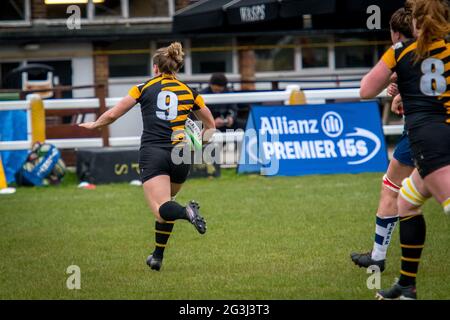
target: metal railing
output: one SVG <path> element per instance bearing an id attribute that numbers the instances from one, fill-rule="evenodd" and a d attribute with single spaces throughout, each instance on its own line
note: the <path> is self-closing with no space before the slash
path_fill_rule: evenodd
<path id="1" fill-rule="evenodd" d="M 206 104 L 231 103 L 250 103 L 273 102 L 282 102 L 287 104 L 293 92 L 300 89 L 298 86 L 292 85 L 281 91 L 253 92 L 230 93 L 224 94 L 208 94 L 202 95 Z M 359 93 L 359 89 L 329 89 L 325 90 L 303 90 L 307 104 L 319 104 L 324 103 L 328 100 L 345 99 L 360 99 Z M 43 101 L 45 110 L 84 109 L 95 109 L 100 108 L 101 103 L 99 98 L 93 98 L 91 99 L 56 99 Z M 49 139 L 46 142 L 53 144 L 58 148 L 63 149 L 67 149 L 91 147 L 100 147 L 104 146 L 104 138 Z M 25 150 L 30 148 L 31 144 L 31 132 L 29 112 L 28 113 L 28 139 L 20 141 L 6 141 L 0 142 L 0 150 Z M 134 136 L 132 137 L 109 137 L 109 145 L 113 147 L 136 146 L 140 145 L 140 137 Z M 30 110 L 30 101 L 5 101 L 0 103 L 0 111 L 17 110 Z M 402 133 L 403 129 L 403 125 L 383 125 L 384 135 L 398 135 Z M 214 141 L 228 141 L 230 133 L 216 133 L 214 137 Z M 121 98 L 106 98 L 105 103 L 107 108 L 113 107 Z M 232 133 L 234 141 L 242 141 L 243 132 Z M 377 98 L 388 98 L 387 94 L 384 90 Z"/>

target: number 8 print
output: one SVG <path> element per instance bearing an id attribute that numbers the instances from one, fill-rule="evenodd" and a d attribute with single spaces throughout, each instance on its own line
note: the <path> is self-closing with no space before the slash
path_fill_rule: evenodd
<path id="1" fill-rule="evenodd" d="M 421 66 L 422 73 L 424 74 L 421 79 L 420 84 L 420 88 L 423 94 L 430 96 L 440 96 L 446 92 L 447 85 L 446 80 L 444 76 L 445 68 L 443 61 L 433 58 L 429 58 L 424 60 Z"/>
<path id="2" fill-rule="evenodd" d="M 176 94 L 170 91 L 162 91 L 158 94 L 157 101 L 157 108 L 160 109 L 156 111 L 156 114 L 159 119 L 170 121 L 176 119 L 178 114 L 178 98 Z"/>

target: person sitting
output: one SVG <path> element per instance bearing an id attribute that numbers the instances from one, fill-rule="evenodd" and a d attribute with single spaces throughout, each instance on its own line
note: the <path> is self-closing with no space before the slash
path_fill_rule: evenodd
<path id="1" fill-rule="evenodd" d="M 211 111 L 215 120 L 215 124 L 217 129 L 224 132 L 228 129 L 236 129 L 236 121 L 238 108 L 236 104 L 226 103 L 221 104 L 207 104 Z M 232 91 L 227 88 L 228 81 L 226 77 L 223 73 L 213 73 L 209 81 L 209 86 L 200 92 L 203 94 L 207 94 L 228 93 Z"/>

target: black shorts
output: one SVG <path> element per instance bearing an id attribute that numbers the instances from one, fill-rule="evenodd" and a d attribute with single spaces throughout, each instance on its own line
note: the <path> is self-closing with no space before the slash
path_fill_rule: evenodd
<path id="1" fill-rule="evenodd" d="M 172 183 L 180 184 L 185 182 L 188 176 L 190 169 L 190 164 L 174 164 L 171 157 L 172 148 L 166 148 L 150 146 L 144 146 L 140 148 L 139 155 L 139 164 L 141 181 L 143 183 L 152 178 L 161 175 L 168 175 Z"/>
<path id="2" fill-rule="evenodd" d="M 415 166 L 422 178 L 439 169 L 450 164 L 450 125 L 445 123 L 438 123 L 434 122 L 407 130 Z"/>

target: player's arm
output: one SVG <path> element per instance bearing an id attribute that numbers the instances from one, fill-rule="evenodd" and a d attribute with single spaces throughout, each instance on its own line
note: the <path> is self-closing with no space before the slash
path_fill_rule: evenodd
<path id="1" fill-rule="evenodd" d="M 383 60 L 380 60 L 377 64 L 361 81 L 360 96 L 363 99 L 370 99 L 375 98 L 379 94 L 389 85 L 392 72 Z"/>
<path id="2" fill-rule="evenodd" d="M 216 126 L 215 125 L 215 120 L 210 110 L 206 105 L 201 95 L 194 91 L 194 105 L 192 111 L 197 118 L 203 123 L 204 128 L 202 131 L 202 139 L 205 141 L 210 141 L 211 138 L 215 131 Z"/>
<path id="3" fill-rule="evenodd" d="M 212 131 L 216 128 L 215 125 L 215 121 L 213 116 L 210 110 L 206 105 L 202 96 L 200 95 L 194 90 L 193 92 L 194 98 L 194 104 L 192 110 L 192 111 L 197 118 L 202 122 L 204 127 L 204 131 L 208 130 Z"/>
<path id="4" fill-rule="evenodd" d="M 115 121 L 131 109 L 137 102 L 134 98 L 129 95 L 127 95 L 118 102 L 115 106 L 104 113 L 94 122 L 88 122 L 79 124 L 79 126 L 89 129 L 97 129 L 109 125 Z"/>
<path id="5" fill-rule="evenodd" d="M 363 78 L 361 82 L 360 95 L 362 99 L 370 99 L 374 98 L 384 90 L 388 86 L 391 81 L 391 77 L 394 73 L 397 62 L 395 56 L 395 51 L 394 47 L 390 47 L 386 52 L 374 68 Z"/>
<path id="6" fill-rule="evenodd" d="M 197 110 L 193 111 L 194 115 L 202 122 L 205 128 L 206 129 L 204 130 L 215 129 L 215 122 L 212 114 L 210 110 L 207 106 L 205 106 Z"/>
<path id="7" fill-rule="evenodd" d="M 210 110 L 207 106 L 205 106 L 201 108 L 193 111 L 194 115 L 203 123 L 204 127 L 202 131 L 202 140 L 207 142 L 210 141 L 215 131 L 215 121 L 213 116 Z"/>

